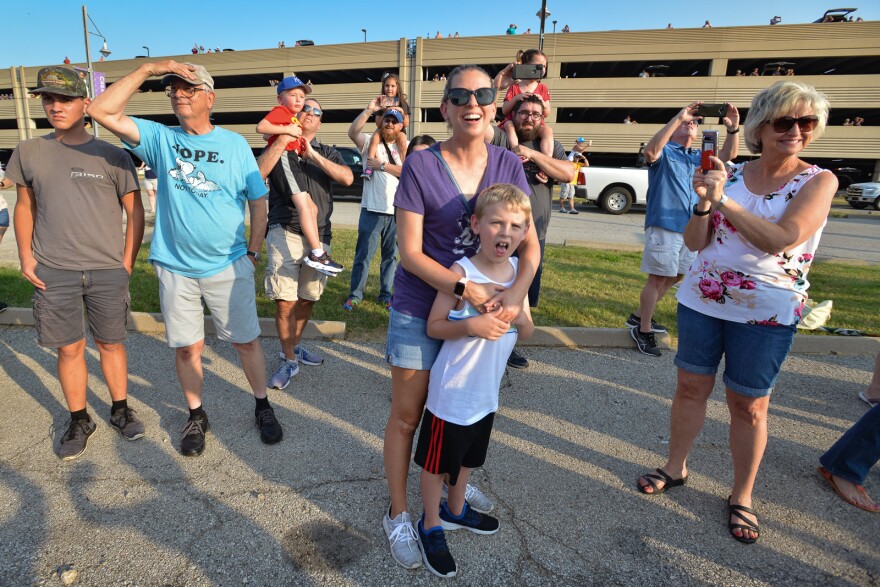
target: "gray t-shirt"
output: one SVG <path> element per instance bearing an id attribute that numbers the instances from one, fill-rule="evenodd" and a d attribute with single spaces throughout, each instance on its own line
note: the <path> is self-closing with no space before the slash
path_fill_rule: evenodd
<path id="1" fill-rule="evenodd" d="M 528 161 L 524 167 L 527 180 L 532 190 L 530 201 L 532 208 L 532 213 L 538 238 L 542 241 L 546 240 L 546 235 L 552 211 L 552 187 L 556 182 L 551 179 L 546 183 L 541 183 L 536 179 L 537 165 Z M 567 159 L 564 148 L 560 142 L 554 141 L 553 159 L 563 160 Z M 522 142 L 523 146 L 540 152 L 540 140 Z"/>
<path id="2" fill-rule="evenodd" d="M 139 190 L 135 167 L 129 155 L 121 149 L 96 138 L 82 145 L 67 145 L 55 140 L 53 134 L 21 142 L 13 153 L 6 170 L 10 179 L 33 190 L 37 204 L 32 246 L 34 256 L 39 263 L 55 269 L 74 270 L 114 269 L 122 266 L 124 247 L 121 197 L 130 192 Z"/>

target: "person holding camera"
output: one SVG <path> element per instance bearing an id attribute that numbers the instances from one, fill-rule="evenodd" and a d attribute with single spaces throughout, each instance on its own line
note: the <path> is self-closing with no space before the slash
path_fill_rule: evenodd
<path id="1" fill-rule="evenodd" d="M 697 138 L 700 119 L 698 111 L 703 102 L 695 101 L 685 107 L 650 139 L 644 150 L 644 155 L 648 168 L 647 206 L 645 220 L 645 244 L 640 271 L 649 275 L 640 295 L 639 308 L 630 315 L 625 324 L 641 353 L 657 357 L 662 354 L 656 341 L 655 332 L 666 332 L 667 328 L 653 320 L 654 309 L 659 301 L 675 283 L 679 281 L 694 259 L 694 255 L 685 245 L 683 235 L 697 197 L 692 188 L 693 171 L 701 164 L 700 150 L 691 146 Z M 728 103 L 723 121 L 729 135 L 719 155 L 723 161 L 730 161 L 738 154 L 739 113 L 735 106 Z"/>
<path id="2" fill-rule="evenodd" d="M 729 532 L 735 540 L 751 545 L 761 536 L 751 496 L 768 438 L 767 417 L 770 395 L 790 347 L 807 298 L 808 274 L 839 182 L 831 172 L 799 159 L 801 152 L 824 132 L 829 110 L 828 98 L 810 86 L 782 80 L 754 96 L 744 128 L 745 142 L 750 151 L 761 155 L 757 159 L 733 166 L 728 174 L 719 158 L 712 156 L 713 169 L 695 172 L 693 187 L 699 197 L 684 231 L 684 243 L 698 254 L 677 292 L 679 341 L 675 363 L 678 368 L 678 381 L 671 412 L 668 461 L 660 468 L 639 478 L 638 487 L 643 494 L 657 495 L 685 483 L 688 474 L 687 457 L 701 430 L 722 355 L 726 363 L 723 378 L 730 419 L 729 441 L 733 465 L 733 484 L 727 503 Z"/>

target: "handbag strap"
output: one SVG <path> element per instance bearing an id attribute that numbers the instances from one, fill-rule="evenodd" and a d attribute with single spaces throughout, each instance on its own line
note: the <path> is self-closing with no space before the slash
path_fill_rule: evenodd
<path id="1" fill-rule="evenodd" d="M 388 159 L 388 162 L 395 165 L 397 164 L 393 156 L 393 154 L 387 143 L 380 136 L 380 141 L 384 147 L 386 151 Z"/>
<path id="2" fill-rule="evenodd" d="M 473 212 L 470 203 L 464 195 L 450 168 L 440 152 L 440 143 L 437 143 L 428 148 L 428 151 L 432 153 L 440 162 L 457 191 L 460 200 L 466 211 L 470 216 Z"/>

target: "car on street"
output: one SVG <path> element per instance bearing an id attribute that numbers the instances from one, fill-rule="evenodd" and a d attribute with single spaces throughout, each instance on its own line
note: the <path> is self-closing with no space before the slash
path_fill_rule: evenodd
<path id="1" fill-rule="evenodd" d="M 628 212 L 633 205 L 645 205 L 648 185 L 648 168 L 618 168 L 590 166 L 580 168 L 576 187 L 575 196 L 597 204 L 601 209 L 610 214 L 619 215 Z"/>
<path id="2" fill-rule="evenodd" d="M 334 198 L 350 198 L 361 199 L 363 188 L 363 179 L 361 175 L 363 171 L 363 160 L 360 151 L 353 147 L 343 147 L 335 146 L 336 150 L 339 152 L 346 164 L 353 172 L 354 180 L 351 186 L 344 186 L 336 182 L 332 182 L 331 187 L 331 196 Z"/>
<path id="3" fill-rule="evenodd" d="M 871 206 L 876 210 L 880 210 L 880 183 L 876 182 L 861 183 L 853 184 L 847 188 L 845 197 L 850 206 L 856 209 L 864 209 Z"/>

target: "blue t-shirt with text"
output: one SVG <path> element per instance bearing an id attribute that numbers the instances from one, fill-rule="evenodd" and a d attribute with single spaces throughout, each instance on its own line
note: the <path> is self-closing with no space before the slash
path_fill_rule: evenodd
<path id="1" fill-rule="evenodd" d="M 677 143 L 669 142 L 663 148 L 660 157 L 649 166 L 648 177 L 647 206 L 645 220 L 645 228 L 655 226 L 678 233 L 683 233 L 698 197 L 693 190 L 692 182 L 695 169 L 701 165 L 701 155 L 698 149 L 685 147 Z"/>
<path id="2" fill-rule="evenodd" d="M 266 195 L 267 190 L 249 146 L 242 136 L 218 127 L 203 135 L 189 135 L 179 127 L 168 127 L 148 120 L 133 118 L 140 132 L 140 144 L 135 147 L 126 145 L 155 171 L 158 177 L 156 219 L 149 260 L 172 272 L 194 278 L 206 278 L 218 273 L 247 252 L 244 221 L 246 200 L 256 200 Z"/>

